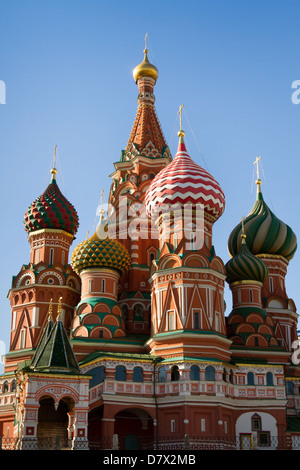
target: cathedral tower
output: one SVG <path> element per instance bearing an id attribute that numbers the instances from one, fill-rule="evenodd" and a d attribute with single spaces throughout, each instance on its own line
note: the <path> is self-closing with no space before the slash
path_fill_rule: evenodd
<path id="1" fill-rule="evenodd" d="M 268 269 L 268 275 L 263 284 L 262 289 L 262 306 L 271 316 L 275 324 L 276 337 L 279 343 L 286 351 L 290 351 L 293 341 L 297 340 L 297 325 L 298 317 L 293 300 L 289 298 L 286 291 L 285 280 L 288 264 L 295 254 L 297 247 L 297 240 L 295 234 L 289 226 L 277 218 L 275 214 L 270 210 L 263 197 L 259 175 L 258 164 L 257 159 L 257 181 L 256 179 L 257 190 L 256 201 L 250 213 L 244 220 L 244 228 L 247 239 L 247 245 L 252 254 L 264 261 Z M 231 256 L 236 256 L 240 249 L 241 245 L 241 237 L 242 225 L 241 223 L 234 228 L 229 237 L 228 244 L 228 249 Z"/>
<path id="2" fill-rule="evenodd" d="M 151 279 L 152 291 L 152 310 L 151 315 L 152 327 L 151 338 L 148 344 L 152 353 L 164 357 L 180 356 L 213 357 L 218 360 L 229 361 L 230 356 L 229 351 L 230 342 L 226 337 L 224 313 L 224 298 L 225 270 L 222 260 L 216 256 L 212 241 L 212 225 L 223 213 L 225 206 L 225 197 L 219 184 L 211 175 L 192 160 L 187 151 L 184 140 L 184 131 L 180 128 L 178 149 L 173 161 L 155 177 L 146 194 L 147 209 L 157 224 L 160 238 L 159 256 L 153 266 Z"/>
<path id="3" fill-rule="evenodd" d="M 56 175 L 57 171 L 54 164 L 50 183 L 44 192 L 29 206 L 24 218 L 24 225 L 30 245 L 30 260 L 28 264 L 24 264 L 17 276 L 13 277 L 12 286 L 8 295 L 11 304 L 12 314 L 10 349 L 6 357 L 5 371 L 15 370 L 17 363 L 30 358 L 38 343 L 48 319 L 48 307 L 50 300 L 57 306 L 61 297 L 61 320 L 68 332 L 70 327 L 74 308 L 80 297 L 80 279 L 68 263 L 69 250 L 78 228 L 79 223 L 77 213 L 74 207 L 62 194 L 56 181 Z"/>
<path id="4" fill-rule="evenodd" d="M 133 76 L 139 91 L 137 102 L 138 107 L 133 127 L 126 148 L 122 153 L 120 161 L 114 164 L 115 170 L 111 176 L 113 181 L 109 198 L 109 203 L 113 210 L 109 215 L 109 220 L 115 224 L 115 237 L 122 242 L 130 254 L 131 264 L 128 271 L 121 278 L 119 287 L 120 303 L 127 318 L 126 325 L 128 331 L 134 334 L 149 334 L 150 326 L 150 286 L 148 280 L 152 260 L 157 257 L 158 247 L 157 233 L 153 233 L 150 221 L 145 211 L 144 198 L 150 183 L 158 172 L 171 161 L 171 155 L 155 111 L 155 105 L 154 87 L 158 78 L 157 68 L 149 62 L 147 46 L 145 48 L 143 61 L 133 70 Z"/>

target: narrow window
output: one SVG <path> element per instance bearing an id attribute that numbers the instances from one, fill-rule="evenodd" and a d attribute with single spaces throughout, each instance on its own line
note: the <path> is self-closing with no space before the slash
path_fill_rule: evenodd
<path id="1" fill-rule="evenodd" d="M 174 314 L 173 312 L 169 312 L 168 317 L 168 327 L 169 331 L 176 329 L 174 327 Z"/>
<path id="2" fill-rule="evenodd" d="M 179 370 L 178 366 L 173 366 L 171 372 L 171 381 L 178 381 L 180 378 Z"/>
<path id="3" fill-rule="evenodd" d="M 194 328 L 196 329 L 200 329 L 200 323 L 199 312 L 194 312 Z"/>
<path id="4" fill-rule="evenodd" d="M 105 281 L 103 278 L 102 283 L 102 291 L 104 294 L 105 290 Z"/>
<path id="5" fill-rule="evenodd" d="M 204 432 L 205 432 L 205 420 L 203 417 L 201 420 L 201 431 Z"/>
<path id="6" fill-rule="evenodd" d="M 35 264 L 38 264 L 40 260 L 40 249 L 37 249 L 35 253 Z"/>
<path id="7" fill-rule="evenodd" d="M 268 386 L 272 386 L 274 385 L 273 376 L 272 372 L 268 372 L 266 375 L 266 381 Z"/>
<path id="8" fill-rule="evenodd" d="M 254 384 L 254 373 L 252 372 L 248 372 L 247 377 L 247 384 L 253 386 Z"/>
<path id="9" fill-rule="evenodd" d="M 175 421 L 173 418 L 171 421 L 171 432 L 175 432 Z"/>
<path id="10" fill-rule="evenodd" d="M 92 279 L 89 279 L 88 282 L 88 292 L 91 293 L 92 291 Z"/>
<path id="11" fill-rule="evenodd" d="M 270 292 L 273 292 L 273 279 L 271 276 L 269 279 L 269 284 Z"/>
<path id="12" fill-rule="evenodd" d="M 50 250 L 50 255 L 49 264 L 52 265 L 53 265 L 54 257 L 54 250 L 52 247 Z"/>
<path id="13" fill-rule="evenodd" d="M 15 330 L 16 326 L 16 318 L 17 312 L 15 311 L 13 311 L 12 324 L 12 330 Z"/>
<path id="14" fill-rule="evenodd" d="M 63 266 L 65 262 L 65 252 L 66 251 L 62 250 L 62 259 L 61 262 Z"/>
<path id="15" fill-rule="evenodd" d="M 197 365 L 193 365 L 191 366 L 190 375 L 190 379 L 193 380 L 200 380 L 200 370 L 198 366 Z"/>
<path id="16" fill-rule="evenodd" d="M 253 294 L 252 290 L 249 291 L 250 300 L 251 304 L 253 301 Z"/>
<path id="17" fill-rule="evenodd" d="M 22 329 L 20 333 L 20 349 L 24 349 L 26 344 L 26 329 Z"/>
<path id="18" fill-rule="evenodd" d="M 178 235 L 179 234 L 175 233 L 173 235 L 173 242 L 174 248 L 177 248 L 178 244 Z"/>

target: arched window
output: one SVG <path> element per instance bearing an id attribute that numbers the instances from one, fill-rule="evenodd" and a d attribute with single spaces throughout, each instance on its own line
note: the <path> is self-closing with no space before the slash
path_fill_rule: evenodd
<path id="1" fill-rule="evenodd" d="M 273 376 L 272 372 L 267 372 L 266 377 L 266 384 L 269 386 L 273 386 L 274 384 Z"/>
<path id="2" fill-rule="evenodd" d="M 289 381 L 286 384 L 286 394 L 289 395 L 294 395 L 294 386 L 293 382 Z"/>
<path id="3" fill-rule="evenodd" d="M 140 367 L 134 367 L 133 372 L 133 381 L 136 382 L 143 382 L 143 369 Z"/>
<path id="4" fill-rule="evenodd" d="M 193 380 L 200 380 L 200 370 L 198 366 L 196 365 L 192 365 L 190 371 L 190 379 Z"/>
<path id="5" fill-rule="evenodd" d="M 8 392 L 9 388 L 8 381 L 5 381 L 3 385 L 3 393 L 4 393 Z"/>
<path id="6" fill-rule="evenodd" d="M 251 418 L 251 426 L 253 431 L 260 431 L 261 429 L 261 418 L 258 414 L 254 414 Z"/>
<path id="7" fill-rule="evenodd" d="M 166 380 L 166 368 L 163 366 L 158 369 L 158 381 L 161 382 L 165 382 Z"/>
<path id="8" fill-rule="evenodd" d="M 178 366 L 173 366 L 171 370 L 171 381 L 178 381 L 180 379 L 179 370 Z"/>
<path id="9" fill-rule="evenodd" d="M 91 388 L 101 383 L 105 380 L 105 367 L 103 366 L 99 366 L 89 371 L 89 375 L 92 375 L 92 379 L 90 379 L 89 386 Z"/>
<path id="10" fill-rule="evenodd" d="M 11 391 L 15 391 L 16 389 L 16 379 L 14 379 L 11 385 Z"/>
<path id="11" fill-rule="evenodd" d="M 103 330 L 100 330 L 99 334 L 99 338 L 102 339 L 104 337 L 104 333 Z"/>
<path id="12" fill-rule="evenodd" d="M 125 366 L 120 365 L 116 367 L 115 376 L 115 380 L 120 381 L 126 381 L 126 370 Z"/>
<path id="13" fill-rule="evenodd" d="M 135 304 L 134 307 L 134 320 L 137 321 L 143 321 L 143 316 L 144 308 L 142 304 Z"/>
<path id="14" fill-rule="evenodd" d="M 210 381 L 214 381 L 215 379 L 215 370 L 212 366 L 208 366 L 207 368 L 206 366 L 205 373 L 205 380 Z"/>
<path id="15" fill-rule="evenodd" d="M 250 385 L 255 385 L 254 378 L 254 373 L 252 372 L 248 372 L 247 375 L 247 384 Z"/>
<path id="16" fill-rule="evenodd" d="M 123 316 L 124 320 L 126 321 L 128 318 L 128 312 L 129 310 L 127 305 L 125 303 L 123 306 L 122 304 Z"/>

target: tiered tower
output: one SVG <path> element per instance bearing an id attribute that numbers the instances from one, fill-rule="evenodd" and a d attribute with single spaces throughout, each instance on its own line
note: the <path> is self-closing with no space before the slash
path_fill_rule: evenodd
<path id="1" fill-rule="evenodd" d="M 225 206 L 225 197 L 219 184 L 210 174 L 194 162 L 187 152 L 184 141 L 184 133 L 181 126 L 178 149 L 173 162 L 159 173 L 151 184 L 146 195 L 147 208 L 158 227 L 160 242 L 159 256 L 153 266 L 151 279 L 152 291 L 152 336 L 148 343 L 151 353 L 165 357 L 187 356 L 210 357 L 220 360 L 229 361 L 230 357 L 229 350 L 230 342 L 226 337 L 226 331 L 224 315 L 224 298 L 225 270 L 222 260 L 216 256 L 212 241 L 212 225 L 223 213 Z"/>
<path id="2" fill-rule="evenodd" d="M 288 296 L 286 292 L 285 279 L 289 262 L 293 257 L 297 248 L 297 240 L 295 234 L 289 226 L 277 218 L 268 206 L 264 200 L 261 188 L 261 181 L 259 177 L 259 171 L 257 168 L 257 194 L 255 203 L 250 213 L 244 220 L 244 228 L 247 239 L 247 245 L 252 254 L 264 261 L 268 269 L 268 275 L 263 284 L 262 291 L 262 305 L 266 312 L 270 314 L 274 322 L 275 328 L 275 334 L 278 342 L 287 351 L 291 351 L 292 342 L 297 340 L 297 326 L 298 316 L 294 302 Z M 234 228 L 229 237 L 228 244 L 228 249 L 231 256 L 236 256 L 240 250 L 241 242 L 242 222 Z M 256 162 L 258 167 L 258 159 Z"/>
<path id="3" fill-rule="evenodd" d="M 78 228 L 79 223 L 77 213 L 73 206 L 62 194 L 56 181 L 56 175 L 57 171 L 54 164 L 50 183 L 42 194 L 29 207 L 25 214 L 24 223 L 30 245 L 30 262 L 23 265 L 18 275 L 13 278 L 12 285 L 8 295 L 12 310 L 12 318 L 10 344 L 9 352 L 6 356 L 5 371 L 13 371 L 20 361 L 30 359 L 40 339 L 48 318 L 48 307 L 51 299 L 56 307 L 61 297 L 61 321 L 69 332 L 73 314 L 73 310 L 80 298 L 80 279 L 68 263 L 69 250 Z"/>
<path id="4" fill-rule="evenodd" d="M 109 223 L 115 227 L 115 232 L 114 236 L 122 242 L 129 252 L 131 263 L 129 269 L 121 278 L 119 287 L 120 301 L 126 320 L 126 327 L 129 333 L 138 334 L 149 334 L 150 328 L 150 286 L 148 281 L 151 263 L 156 258 L 158 250 L 158 243 L 157 234 L 153 233 L 150 221 L 145 211 L 144 198 L 150 183 L 157 173 L 171 161 L 171 155 L 156 115 L 154 89 L 158 76 L 157 68 L 148 61 L 148 51 L 146 46 L 144 53 L 144 60 L 133 70 L 133 77 L 138 86 L 139 92 L 137 101 L 138 107 L 134 124 L 126 148 L 122 153 L 120 161 L 114 164 L 115 170 L 111 176 L 113 180 L 109 198 L 109 202 L 114 212 L 109 214 Z"/>
<path id="5" fill-rule="evenodd" d="M 227 331 L 228 338 L 232 340 L 232 344 L 231 348 L 233 361 L 236 357 L 255 362 L 257 360 L 274 362 L 286 364 L 289 358 L 287 353 L 278 342 L 275 336 L 275 323 L 272 315 L 266 312 L 262 306 L 262 286 L 268 276 L 268 270 L 267 266 L 261 258 L 257 257 L 251 253 L 247 245 L 246 236 L 242 227 L 241 244 L 239 251 L 225 266 L 227 276 L 226 280 L 229 284 L 232 292 L 233 304 L 233 308 L 227 319 L 228 326 Z"/>
<path id="6" fill-rule="evenodd" d="M 72 344 L 79 360 L 84 358 L 90 353 L 101 350 L 114 350 L 120 346 L 118 342 L 109 342 L 110 339 L 119 339 L 126 336 L 125 323 L 122 310 L 118 303 L 118 284 L 120 276 L 127 270 L 130 264 L 129 255 L 124 245 L 117 240 L 109 237 L 107 224 L 102 213 L 100 221 L 93 236 L 82 242 L 76 247 L 72 255 L 71 262 L 74 269 L 81 277 L 81 299 L 76 308 L 76 312 L 72 325 Z"/>

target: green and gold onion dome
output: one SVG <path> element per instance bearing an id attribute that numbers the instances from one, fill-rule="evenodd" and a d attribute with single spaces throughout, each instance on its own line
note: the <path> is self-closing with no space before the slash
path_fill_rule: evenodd
<path id="1" fill-rule="evenodd" d="M 226 280 L 229 284 L 240 281 L 258 281 L 262 283 L 265 281 L 268 275 L 268 269 L 266 264 L 262 260 L 251 253 L 247 245 L 246 240 L 246 235 L 242 232 L 241 239 L 241 246 L 239 252 L 230 260 L 226 263 L 225 268 L 227 277 Z"/>
<path id="2" fill-rule="evenodd" d="M 139 78 L 144 77 L 150 77 L 155 80 L 156 83 L 158 76 L 158 70 L 154 65 L 150 63 L 147 56 L 148 52 L 147 48 L 145 48 L 144 53 L 144 58 L 142 62 L 134 68 L 133 73 L 133 77 L 136 83 Z"/>
<path id="3" fill-rule="evenodd" d="M 116 270 L 121 274 L 129 268 L 130 262 L 130 256 L 125 246 L 117 240 L 109 238 L 108 233 L 107 224 L 101 219 L 93 236 L 80 243 L 74 250 L 71 259 L 71 264 L 75 272 L 79 273 L 85 269 L 98 268 L 104 268 Z"/>
<path id="4" fill-rule="evenodd" d="M 284 257 L 288 261 L 292 259 L 297 249 L 297 241 L 296 236 L 290 227 L 276 217 L 264 200 L 261 190 L 261 182 L 258 178 L 256 182 L 257 186 L 257 195 L 255 203 L 250 213 L 244 220 L 244 230 L 247 237 L 247 245 L 252 254 L 257 255 L 278 255 Z M 233 258 L 240 252 L 241 244 L 242 222 L 234 228 L 229 237 L 228 244 L 228 251 Z"/>

